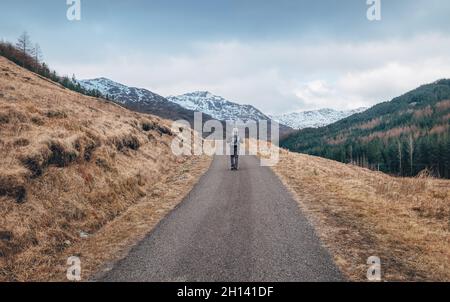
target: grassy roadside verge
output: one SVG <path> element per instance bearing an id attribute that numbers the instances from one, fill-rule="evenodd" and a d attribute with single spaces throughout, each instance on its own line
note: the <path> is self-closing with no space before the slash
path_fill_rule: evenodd
<path id="1" fill-rule="evenodd" d="M 383 280 L 388 281 L 450 281 L 450 181 L 427 178 L 397 178 L 365 169 L 319 158 L 281 150 L 280 161 L 273 169 L 283 182 L 292 192 L 303 211 L 307 214 L 324 243 L 333 255 L 337 264 L 349 280 L 365 281 L 368 267 L 366 263 L 369 256 L 381 257 Z"/>
<path id="2" fill-rule="evenodd" d="M 83 267 L 82 276 L 83 280 L 91 278 L 103 271 L 110 269 L 111 265 L 115 262 L 126 256 L 131 248 L 140 241 L 171 211 L 187 196 L 199 179 L 208 169 L 211 163 L 211 157 L 202 156 L 185 162 L 173 175 L 170 175 L 156 186 L 158 189 L 151 193 L 141 202 L 131 207 L 125 212 L 103 228 L 96 234 L 70 249 L 62 256 L 61 261 L 72 255 L 77 255 L 81 257 Z M 67 267 L 64 262 L 58 271 L 66 272 Z M 65 274 L 61 277 L 61 281 L 65 279 Z M 56 276 L 58 280 L 60 276 Z"/>

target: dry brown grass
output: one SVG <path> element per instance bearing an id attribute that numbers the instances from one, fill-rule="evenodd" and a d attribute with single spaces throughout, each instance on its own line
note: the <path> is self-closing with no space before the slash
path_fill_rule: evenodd
<path id="1" fill-rule="evenodd" d="M 15 281 L 26 281 L 65 280 L 67 256 L 79 255 L 82 261 L 83 277 L 87 278 L 106 262 L 115 260 L 132 244 L 149 232 L 190 190 L 198 178 L 209 167 L 210 159 L 206 157 L 175 157 L 169 148 L 173 138 L 168 122 L 149 115 L 134 113 L 112 103 L 80 95 L 28 72 L 1 57 L 0 59 L 0 280 Z M 90 234 L 89 238 L 81 238 L 80 232 Z"/>
<path id="2" fill-rule="evenodd" d="M 322 239 L 334 256 L 337 264 L 350 280 L 365 280 L 367 269 L 367 258 L 374 255 L 382 258 L 383 280 L 394 281 L 422 281 L 426 280 L 441 281 L 450 281 L 450 181 L 428 178 L 397 178 L 373 171 L 320 158 L 294 153 L 282 150 L 279 164 L 273 168 L 282 180 L 292 191 L 301 206 L 311 219 Z"/>
<path id="3" fill-rule="evenodd" d="M 444 111 L 450 109 L 450 100 L 446 100 L 442 101 L 436 104 L 436 109 L 439 111 Z"/>

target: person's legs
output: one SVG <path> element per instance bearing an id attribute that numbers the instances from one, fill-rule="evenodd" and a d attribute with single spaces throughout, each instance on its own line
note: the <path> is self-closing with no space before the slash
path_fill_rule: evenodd
<path id="1" fill-rule="evenodd" d="M 233 167 L 236 171 L 238 168 L 238 148 L 235 144 L 234 149 L 234 163 Z"/>
<path id="2" fill-rule="evenodd" d="M 235 156 L 233 155 L 231 155 L 231 169 L 233 170 L 235 166 Z"/>

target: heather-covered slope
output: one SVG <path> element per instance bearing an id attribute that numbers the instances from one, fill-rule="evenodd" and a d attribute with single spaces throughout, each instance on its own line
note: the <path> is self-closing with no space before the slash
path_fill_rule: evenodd
<path id="1" fill-rule="evenodd" d="M 35 75 L 0 57 L 0 280 L 65 280 L 67 256 L 77 255 L 81 258 L 84 278 L 93 272 L 106 261 L 116 258 L 119 252 L 144 235 L 169 211 L 184 197 L 208 165 L 209 159 L 201 157 L 175 157 L 169 148 L 173 138 L 168 122 L 153 116 L 131 112 L 113 103 L 81 95 L 63 88 L 59 85 Z"/>

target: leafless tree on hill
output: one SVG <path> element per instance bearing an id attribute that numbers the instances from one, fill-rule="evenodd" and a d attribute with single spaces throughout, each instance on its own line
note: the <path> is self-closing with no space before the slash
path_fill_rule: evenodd
<path id="1" fill-rule="evenodd" d="M 25 31 L 18 39 L 17 43 L 16 44 L 16 48 L 21 52 L 23 57 L 23 61 L 22 64 L 25 65 L 25 58 L 28 56 L 34 56 L 34 49 L 32 45 L 31 39 L 28 33 Z"/>

